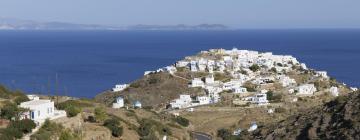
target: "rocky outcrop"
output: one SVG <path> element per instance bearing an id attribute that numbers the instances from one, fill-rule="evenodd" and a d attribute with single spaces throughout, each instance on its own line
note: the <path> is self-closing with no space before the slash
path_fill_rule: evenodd
<path id="1" fill-rule="evenodd" d="M 360 139 L 360 96 L 359 92 L 355 92 L 348 95 L 339 97 L 334 100 L 327 103 L 320 107 L 314 108 L 296 115 L 290 117 L 276 124 L 261 127 L 253 133 L 243 136 L 252 139 L 269 139 L 267 140 L 276 139 L 339 139 Z"/>

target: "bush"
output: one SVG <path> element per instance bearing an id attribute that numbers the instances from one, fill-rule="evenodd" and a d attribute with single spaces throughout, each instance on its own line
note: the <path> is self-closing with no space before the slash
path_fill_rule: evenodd
<path id="1" fill-rule="evenodd" d="M 269 91 L 265 94 L 267 94 L 267 98 L 269 101 L 276 102 L 280 102 L 282 98 L 282 95 L 280 94 L 276 94 L 271 91 Z"/>
<path id="2" fill-rule="evenodd" d="M 96 120 L 100 121 L 104 121 L 106 119 L 107 115 L 104 109 L 105 108 L 100 107 L 96 107 L 98 108 L 95 108 L 94 112 Z"/>
<path id="3" fill-rule="evenodd" d="M 19 109 L 16 104 L 8 102 L 9 103 L 6 103 L 3 107 L 2 109 L 1 107 L 1 111 L 0 115 L 2 118 L 10 120 L 11 118 L 16 117 L 19 111 Z"/>
<path id="4" fill-rule="evenodd" d="M 14 102 L 18 105 L 20 105 L 20 103 L 24 102 L 29 101 L 29 98 L 25 95 L 21 95 L 23 96 L 19 96 L 15 98 Z"/>
<path id="5" fill-rule="evenodd" d="M 77 116 L 77 114 L 81 112 L 81 109 L 77 107 L 71 106 L 67 106 L 69 107 L 65 108 L 65 110 L 67 114 L 68 117 L 72 117 Z"/>
<path id="6" fill-rule="evenodd" d="M 133 83 L 132 84 L 131 82 L 130 87 L 135 88 L 139 88 L 141 86 L 139 82 L 135 82 Z"/>
<path id="7" fill-rule="evenodd" d="M 4 129 L 0 132 L 1 134 L 1 139 L 3 136 L 7 136 L 3 138 L 11 140 L 15 139 L 19 139 L 23 136 L 24 132 L 26 134 L 31 132 L 36 126 L 36 125 L 33 121 L 28 119 L 23 119 L 25 120 L 18 120 L 9 122 L 11 123 L 7 126 L 8 127 Z"/>
<path id="8" fill-rule="evenodd" d="M 277 73 L 277 69 L 274 67 L 270 69 L 271 72 L 276 73 Z"/>
<path id="9" fill-rule="evenodd" d="M 31 135 L 31 140 L 50 140 L 54 139 L 65 140 L 78 140 L 80 139 L 78 135 L 74 133 L 73 133 L 68 129 L 64 129 L 64 127 L 60 124 L 55 123 L 48 120 L 46 120 L 42 126 L 35 134 Z"/>
<path id="10" fill-rule="evenodd" d="M 175 121 L 182 126 L 187 127 L 189 124 L 189 120 L 188 120 L 185 118 L 179 116 L 175 118 Z"/>
<path id="11" fill-rule="evenodd" d="M 87 116 L 89 117 L 85 120 L 92 123 L 94 123 L 96 122 L 96 118 L 93 116 Z"/>
<path id="12" fill-rule="evenodd" d="M 118 137 L 122 135 L 123 133 L 123 128 L 118 126 L 120 125 L 120 124 L 118 120 L 114 119 L 109 119 L 105 121 L 103 125 L 109 129 L 111 130 L 112 134 L 114 137 Z"/>
<path id="13" fill-rule="evenodd" d="M 275 108 L 275 112 L 278 113 L 285 113 L 286 111 L 286 109 L 281 107 L 279 108 Z"/>
<path id="14" fill-rule="evenodd" d="M 11 140 L 20 139 L 22 136 L 23 138 L 23 133 L 17 129 L 15 128 L 4 128 L 6 129 L 2 129 L 0 133 L 1 139 L 7 140 Z"/>
<path id="15" fill-rule="evenodd" d="M 152 76 L 151 76 L 148 81 L 149 84 L 155 84 L 161 81 L 158 77 Z"/>
<path id="16" fill-rule="evenodd" d="M 250 70 L 254 72 L 258 71 L 260 68 L 257 64 L 253 64 L 253 65 L 249 67 Z"/>
<path id="17" fill-rule="evenodd" d="M 228 139 L 231 135 L 231 134 L 230 130 L 226 129 L 222 128 L 224 129 L 219 129 L 217 132 L 217 136 L 223 139 L 224 140 Z"/>

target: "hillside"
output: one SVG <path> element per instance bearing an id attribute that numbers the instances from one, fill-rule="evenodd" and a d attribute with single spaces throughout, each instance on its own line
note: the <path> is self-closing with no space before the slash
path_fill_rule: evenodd
<path id="1" fill-rule="evenodd" d="M 133 82 L 128 88 L 123 91 L 119 92 L 115 92 L 107 91 L 96 96 L 95 98 L 97 102 L 105 103 L 105 104 L 109 105 L 114 102 L 115 98 L 119 96 L 124 96 L 127 100 L 128 103 L 132 103 L 134 101 L 138 100 L 142 102 L 143 106 L 155 106 L 160 105 L 178 97 L 180 94 L 187 93 L 197 93 L 202 91 L 200 89 L 188 88 L 189 81 L 184 80 L 173 76 L 168 73 L 154 73 L 156 74 L 151 74 Z"/>
<path id="2" fill-rule="evenodd" d="M 310 109 L 301 113 L 290 117 L 284 120 L 279 122 L 272 125 L 261 127 L 256 131 L 249 136 L 243 136 L 244 138 L 259 139 L 360 139 L 360 110 L 359 112 L 360 104 L 360 96 L 359 92 L 355 92 L 346 96 L 339 97 L 334 100 L 327 103 L 322 106 L 316 108 Z"/>

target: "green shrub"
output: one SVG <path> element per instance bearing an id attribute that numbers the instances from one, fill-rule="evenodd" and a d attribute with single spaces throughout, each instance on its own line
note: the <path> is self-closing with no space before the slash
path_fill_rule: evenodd
<path id="1" fill-rule="evenodd" d="M 65 108 L 65 110 L 67 114 L 68 117 L 72 117 L 77 116 L 77 114 L 81 112 L 81 109 L 77 107 L 73 106 L 67 106 L 69 107 Z"/>
<path id="2" fill-rule="evenodd" d="M 9 103 L 7 103 L 1 108 L 1 112 L 0 115 L 2 118 L 10 120 L 11 118 L 16 117 L 19 112 L 19 109 L 17 105 L 13 103 L 7 102 Z"/>
<path id="3" fill-rule="evenodd" d="M 182 126 L 187 127 L 189 124 L 189 120 L 188 120 L 185 118 L 179 116 L 175 118 L 175 121 Z"/>
<path id="4" fill-rule="evenodd" d="M 66 110 L 64 109 L 70 106 L 79 107 L 77 108 L 92 107 L 93 105 L 93 104 L 89 102 L 77 100 L 67 100 L 67 101 L 56 104 L 56 108 L 62 110 Z"/>
<path id="5" fill-rule="evenodd" d="M 23 138 L 23 133 L 17 129 L 15 128 L 4 128 L 6 129 L 2 129 L 0 132 L 1 139 L 7 140 L 11 140 L 20 139 L 22 136 Z"/>
<path id="6" fill-rule="evenodd" d="M 55 123 L 48 120 L 46 120 L 39 130 L 29 138 L 32 140 L 50 140 L 54 139 L 65 140 L 78 140 L 80 139 L 78 135 L 74 133 L 73 133 L 68 129 L 64 129 L 64 127 L 60 124 Z"/>
<path id="7" fill-rule="evenodd" d="M 85 120 L 92 123 L 94 123 L 96 122 L 96 118 L 93 116 L 87 116 L 89 117 Z"/>
<path id="8" fill-rule="evenodd" d="M 104 108 L 100 107 L 96 107 L 98 108 L 95 108 L 94 112 L 96 120 L 100 121 L 104 121 L 107 117 L 107 115 Z"/>
<path id="9" fill-rule="evenodd" d="M 106 127 L 110 130 L 111 130 L 112 134 L 114 137 L 118 137 L 122 135 L 123 133 L 123 127 L 119 127 L 120 124 L 118 120 L 114 119 L 109 119 L 105 121 L 103 125 Z"/>
<path id="10" fill-rule="evenodd" d="M 261 67 L 256 64 L 254 64 L 248 68 L 250 69 L 250 70 L 254 72 L 258 71 L 260 68 Z"/>
<path id="11" fill-rule="evenodd" d="M 30 133 L 36 126 L 36 125 L 33 121 L 28 119 L 23 119 L 25 120 L 21 120 L 11 121 L 9 125 L 4 129 L 0 131 L 0 135 L 2 139 L 4 135 L 4 139 L 8 139 L 11 140 L 16 139 L 20 139 L 23 135 L 24 134 Z"/>
<path id="12" fill-rule="evenodd" d="M 14 101 L 17 105 L 21 105 L 19 104 L 23 102 L 29 101 L 29 99 L 26 95 L 23 95 L 16 97 Z"/>
<path id="13" fill-rule="evenodd" d="M 65 129 L 67 130 L 63 130 L 60 135 L 59 140 L 79 140 L 80 138 L 75 134 L 70 131 L 71 130 Z"/>
<path id="14" fill-rule="evenodd" d="M 226 129 L 222 128 L 224 129 L 219 129 L 217 132 L 217 136 L 223 139 L 224 140 L 228 139 L 231 135 L 231 134 L 230 130 Z"/>
<path id="15" fill-rule="evenodd" d="M 132 84 L 131 82 L 130 87 L 135 88 L 139 88 L 141 86 L 139 82 L 135 82 L 133 83 Z"/>

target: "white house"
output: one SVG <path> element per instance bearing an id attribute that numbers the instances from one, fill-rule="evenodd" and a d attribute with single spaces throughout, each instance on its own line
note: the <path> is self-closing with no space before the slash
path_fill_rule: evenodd
<path id="1" fill-rule="evenodd" d="M 251 132 L 257 129 L 258 126 L 257 126 L 256 122 L 254 122 L 250 125 L 250 129 L 249 127 L 248 132 Z"/>
<path id="2" fill-rule="evenodd" d="M 243 82 L 242 80 L 236 79 L 231 79 L 230 81 L 223 84 L 223 89 L 226 90 L 232 90 L 234 88 L 242 86 Z"/>
<path id="3" fill-rule="evenodd" d="M 301 68 L 305 70 L 307 70 L 308 69 L 305 63 L 301 63 Z"/>
<path id="4" fill-rule="evenodd" d="M 241 128 L 237 128 L 239 129 L 234 130 L 232 135 L 236 136 L 240 135 L 242 131 Z"/>
<path id="5" fill-rule="evenodd" d="M 316 86 L 315 88 L 314 84 L 306 84 L 302 85 L 298 87 L 297 88 L 297 93 L 295 94 L 300 95 L 313 95 L 316 91 Z"/>
<path id="6" fill-rule="evenodd" d="M 136 108 L 142 108 L 142 105 L 140 101 L 136 101 L 133 103 L 133 107 Z"/>
<path id="7" fill-rule="evenodd" d="M 184 67 L 188 66 L 190 62 L 186 61 L 179 61 L 175 64 L 177 68 L 178 67 Z"/>
<path id="8" fill-rule="evenodd" d="M 176 67 L 172 66 L 167 66 L 163 68 L 163 69 L 171 74 L 173 74 L 177 71 Z"/>
<path id="9" fill-rule="evenodd" d="M 324 78 L 329 78 L 326 71 L 318 71 L 316 72 L 318 76 L 320 76 Z"/>
<path id="10" fill-rule="evenodd" d="M 174 100 L 170 102 L 171 109 L 172 108 L 177 108 L 179 109 L 189 107 L 192 101 L 192 99 L 190 95 L 180 95 L 180 98 Z"/>
<path id="11" fill-rule="evenodd" d="M 204 82 L 199 78 L 194 78 L 191 83 L 191 87 L 204 87 Z"/>
<path id="12" fill-rule="evenodd" d="M 351 87 L 349 88 L 353 91 L 357 91 L 359 89 L 355 87 Z"/>
<path id="13" fill-rule="evenodd" d="M 279 82 L 283 87 L 287 87 L 291 85 L 296 84 L 296 83 L 295 79 L 293 79 L 287 76 L 282 75 L 278 77 L 279 81 Z"/>
<path id="14" fill-rule="evenodd" d="M 196 100 L 198 101 L 200 105 L 210 104 L 210 98 L 207 96 L 197 96 Z"/>
<path id="15" fill-rule="evenodd" d="M 130 85 L 126 84 L 117 84 L 117 86 L 116 84 L 114 88 L 112 88 L 113 93 L 114 92 L 118 92 L 122 91 L 128 87 Z"/>
<path id="16" fill-rule="evenodd" d="M 190 70 L 193 72 L 197 72 L 198 70 L 197 66 L 197 62 L 195 61 L 191 61 L 190 64 Z"/>
<path id="17" fill-rule="evenodd" d="M 53 119 L 66 116 L 66 112 L 64 111 L 56 110 L 54 106 L 54 102 L 53 102 L 49 100 L 33 100 L 25 102 L 24 102 L 19 105 L 19 107 L 29 109 L 29 112 L 26 112 L 21 115 L 21 119 L 30 119 L 38 123 L 45 121 L 47 119 Z"/>
<path id="18" fill-rule="evenodd" d="M 113 103 L 112 108 L 120 108 L 124 107 L 124 99 L 121 97 L 116 98 L 116 101 Z"/>
<path id="19" fill-rule="evenodd" d="M 211 84 L 214 83 L 214 76 L 213 75 L 209 75 L 211 76 L 207 76 L 205 79 L 205 83 L 207 84 Z"/>
<path id="20" fill-rule="evenodd" d="M 40 99 L 39 96 L 35 95 L 28 95 L 26 96 L 30 99 L 28 100 L 39 100 Z"/>
<path id="21" fill-rule="evenodd" d="M 269 103 L 269 101 L 267 99 L 267 95 L 262 93 L 258 94 L 256 94 L 256 95 L 252 97 L 252 101 L 251 102 L 255 104 L 261 105 L 265 105 Z"/>
<path id="22" fill-rule="evenodd" d="M 339 96 L 339 91 L 337 87 L 331 87 L 329 90 L 329 91 L 331 94 L 332 95 L 336 97 Z"/>
<path id="23" fill-rule="evenodd" d="M 234 89 L 233 87 L 233 92 L 239 94 L 248 92 L 247 91 L 247 89 L 243 87 L 235 87 Z"/>

